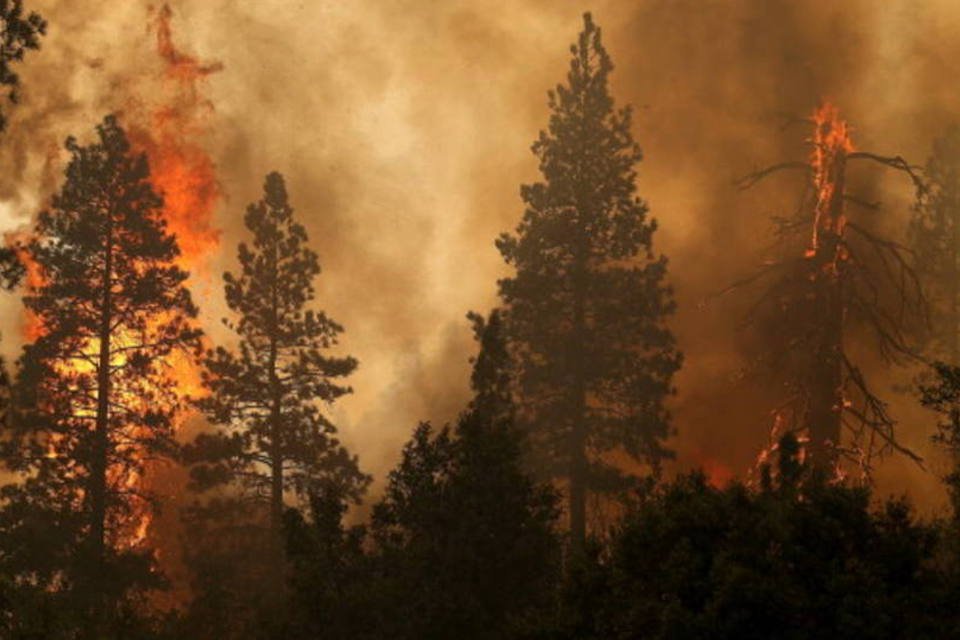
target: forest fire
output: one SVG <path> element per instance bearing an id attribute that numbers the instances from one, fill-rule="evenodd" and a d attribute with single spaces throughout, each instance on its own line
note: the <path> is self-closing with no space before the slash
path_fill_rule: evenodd
<path id="1" fill-rule="evenodd" d="M 146 154 L 150 169 L 150 183 L 163 200 L 161 217 L 168 231 L 175 235 L 180 249 L 177 264 L 191 275 L 194 284 L 206 274 L 207 260 L 218 251 L 219 235 L 212 219 L 221 197 L 214 161 L 197 141 L 206 131 L 205 119 L 213 107 L 201 98 L 199 81 L 220 68 L 219 64 L 203 65 L 177 50 L 172 39 L 170 7 L 165 5 L 158 13 L 155 23 L 158 55 L 164 63 L 155 105 L 132 101 L 125 117 L 133 150 Z M 176 399 L 201 395 L 200 375 L 190 353 L 174 350 L 166 358 L 164 375 L 148 392 L 155 399 L 167 397 L 175 405 Z M 96 375 L 95 359 L 100 350 L 100 340 L 91 338 L 77 346 L 77 356 L 58 364 L 57 369 L 75 392 L 81 389 Z M 126 454 L 142 459 L 142 468 L 115 465 L 107 469 L 108 483 L 134 495 L 139 494 L 155 465 L 132 444 L 117 444 Z M 131 502 L 133 514 L 129 521 L 118 524 L 125 545 L 133 547 L 144 542 L 152 521 L 152 511 L 147 501 Z M 25 248 L 31 239 L 27 233 L 6 235 L 7 245 L 13 247 L 25 268 L 26 291 L 35 291 L 47 282 L 42 270 Z M 111 369 L 121 369 L 129 364 L 125 354 L 136 338 L 121 331 L 112 338 L 110 365 Z M 29 345 L 48 333 L 42 321 L 26 309 L 22 326 L 23 339 Z M 124 388 L 113 389 L 122 400 L 119 405 L 138 404 L 142 388 Z M 148 336 L 169 319 L 161 315 L 150 320 L 145 331 Z M 60 437 L 52 436 L 47 444 L 49 457 L 57 459 Z M 91 417 L 96 410 L 93 406 L 74 407 L 77 415 Z M 126 439 L 131 442 L 148 434 L 131 427 Z M 175 417 L 175 426 L 183 417 Z"/>
<path id="2" fill-rule="evenodd" d="M 566 4 L 522 0 L 507 13 L 473 0 L 454 3 L 212 3 L 200 0 L 112 3 L 0 0 L 0 99 L 0 178 L 0 350 L 0 638 L 191 640 L 499 638 L 721 637 L 938 637 L 960 628 L 960 234 L 960 126 L 931 137 L 957 108 L 918 81 L 886 96 L 891 60 L 956 53 L 886 9 L 806 7 L 739 2 L 712 12 L 671 3 L 603 3 L 601 21 Z M 921 472 L 942 498 L 911 494 Z M 777 113 L 803 126 L 776 131 Z"/>
<path id="3" fill-rule="evenodd" d="M 203 64 L 176 48 L 171 27 L 172 11 L 166 3 L 158 12 L 153 27 L 156 32 L 156 50 L 164 64 L 163 75 L 160 80 L 159 103 L 143 107 L 147 112 L 130 124 L 130 138 L 134 148 L 146 154 L 149 162 L 151 183 L 163 199 L 163 218 L 169 231 L 176 236 L 180 252 L 177 263 L 190 274 L 195 287 L 207 274 L 207 262 L 218 250 L 220 232 L 214 225 L 213 216 L 222 196 L 213 160 L 198 140 L 207 132 L 207 118 L 213 110 L 213 105 L 202 97 L 201 80 L 223 68 L 219 63 Z M 174 350 L 168 357 L 169 380 L 175 385 L 175 397 L 197 397 L 202 394 L 200 375 L 191 354 Z M 152 521 L 152 511 L 144 509 L 131 542 L 137 544 L 145 540 Z M 129 472 L 128 486 L 135 486 L 144 481 L 144 477 Z M 148 478 L 152 470 L 148 463 L 144 476 Z M 181 415 L 175 418 L 176 427 L 185 417 Z"/>

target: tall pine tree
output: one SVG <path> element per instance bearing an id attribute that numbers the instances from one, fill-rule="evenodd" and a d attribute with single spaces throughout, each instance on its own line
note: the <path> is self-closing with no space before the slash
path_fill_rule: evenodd
<path id="1" fill-rule="evenodd" d="M 30 524 L 40 512 L 50 513 L 63 548 L 79 552 L 61 577 L 83 595 L 90 634 L 102 633 L 127 589 L 137 581 L 153 581 L 146 556 L 132 560 L 151 499 L 140 484 L 147 462 L 174 453 L 172 420 L 180 404 L 169 383 L 167 365 L 174 350 L 196 348 L 200 332 L 190 323 L 197 311 L 184 284 L 188 274 L 174 264 L 179 252 L 176 238 L 166 230 L 162 214 L 162 199 L 152 188 L 146 156 L 132 152 L 124 131 L 112 115 L 97 127 L 98 141 L 83 146 L 71 138 L 65 144 L 71 155 L 64 183 L 49 209 L 39 215 L 32 241 L 25 248 L 28 259 L 37 266 L 38 280 L 25 292 L 24 303 L 37 326 L 38 337 L 24 348 L 15 385 L 13 416 L 4 443 L 5 464 L 26 478 L 21 484 L 5 487 L 4 494 L 12 504 L 29 506 L 7 512 L 23 518 L 5 522 L 9 530 Z"/>
<path id="2" fill-rule="evenodd" d="M 662 443 L 670 431 L 664 401 L 672 392 L 672 377 L 682 362 L 673 336 L 664 323 L 675 308 L 671 290 L 665 283 L 667 260 L 653 253 L 652 240 L 657 226 L 635 189 L 635 166 L 642 154 L 631 135 L 631 109 L 616 109 L 608 89 L 608 78 L 613 66 L 589 13 L 584 15 L 584 28 L 574 46 L 567 82 L 549 93 L 550 123 L 533 146 L 544 180 L 521 188 L 526 211 L 514 235 L 502 234 L 496 245 L 516 274 L 500 281 L 500 295 L 506 307 L 508 333 L 519 367 L 521 417 L 530 425 L 533 450 L 542 453 L 545 473 L 568 481 L 570 526 L 574 547 L 582 545 L 586 530 L 586 499 L 588 491 L 612 489 L 623 485 L 623 475 L 607 463 L 613 452 L 656 466 L 666 453 Z"/>
<path id="3" fill-rule="evenodd" d="M 280 540 L 285 493 L 290 491 L 305 499 L 319 483 L 336 482 L 350 498 L 358 498 L 369 480 L 358 468 L 357 460 L 337 440 L 335 427 L 322 410 L 321 403 L 331 403 L 351 390 L 337 381 L 349 375 L 358 365 L 354 358 L 328 355 L 343 328 L 323 313 L 309 308 L 315 296 L 313 281 L 320 272 L 317 254 L 308 247 L 305 228 L 295 220 L 282 175 L 273 172 L 266 177 L 263 199 L 249 206 L 244 221 L 253 236 L 252 246 L 241 242 L 238 253 L 241 272 L 224 274 L 226 302 L 238 319 L 223 321 L 240 339 L 236 351 L 218 347 L 206 355 L 204 381 L 211 394 L 199 402 L 211 420 L 222 427 L 217 433 L 201 435 L 187 452 L 194 463 L 193 476 L 199 489 L 234 483 L 244 489 L 246 497 L 268 507 L 274 539 Z"/>

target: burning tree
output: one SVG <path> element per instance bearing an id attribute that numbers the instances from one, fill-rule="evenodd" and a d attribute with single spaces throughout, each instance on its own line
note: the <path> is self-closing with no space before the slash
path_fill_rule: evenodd
<path id="1" fill-rule="evenodd" d="M 63 546 L 68 564 L 61 579 L 75 587 L 94 633 L 113 616 L 130 586 L 157 583 L 142 547 L 152 500 L 140 481 L 148 462 L 174 455 L 173 420 L 180 405 L 167 370 L 174 351 L 198 347 L 199 331 L 190 323 L 197 311 L 184 284 L 188 274 L 173 264 L 179 253 L 176 237 L 167 232 L 162 216 L 162 199 L 154 190 L 146 157 L 132 152 L 126 136 L 116 119 L 109 115 L 97 129 L 99 141 L 83 146 L 71 137 L 65 145 L 71 155 L 64 183 L 49 209 L 41 213 L 24 256 L 38 276 L 30 282 L 23 301 L 33 321 L 33 341 L 24 347 L 14 388 L 13 416 L 4 444 L 5 464 L 26 479 L 3 490 L 9 501 L 31 505 L 23 513 L 49 513 L 64 529 L 44 533 L 76 538 Z M 28 517 L 4 524 L 13 528 L 30 523 Z"/>
<path id="2" fill-rule="evenodd" d="M 370 479 L 359 471 L 357 461 L 336 439 L 336 428 L 319 407 L 318 402 L 331 403 L 351 390 L 335 382 L 354 371 L 358 362 L 351 357 L 336 357 L 324 353 L 335 345 L 343 328 L 321 312 L 308 308 L 315 295 L 313 281 L 321 270 L 316 253 L 308 248 L 306 230 L 294 218 L 282 176 L 273 172 L 266 177 L 263 199 L 248 207 L 244 222 L 253 235 L 253 245 L 239 244 L 240 274 L 224 274 L 227 305 L 238 317 L 238 321 L 223 321 L 239 338 L 239 348 L 234 352 L 221 347 L 206 353 L 204 383 L 211 393 L 199 403 L 212 421 L 224 428 L 216 433 L 200 435 L 188 452 L 197 486 L 203 490 L 230 483 L 245 490 L 245 499 L 268 506 L 272 533 L 279 540 L 285 497 L 287 490 L 305 498 L 322 483 L 335 482 L 347 496 L 357 499 Z"/>
<path id="3" fill-rule="evenodd" d="M 924 173 L 927 189 L 921 193 L 909 229 L 909 237 L 917 272 L 924 285 L 930 311 L 930 324 L 921 335 L 928 356 L 944 359 L 955 365 L 960 364 L 960 126 L 953 125 L 934 143 L 933 152 L 926 165 Z"/>
<path id="4" fill-rule="evenodd" d="M 625 484 L 623 474 L 608 462 L 610 454 L 623 454 L 632 461 L 657 465 L 666 453 L 662 443 L 670 431 L 664 401 L 672 392 L 671 380 L 682 360 L 665 321 L 675 309 L 671 290 L 664 282 L 667 258 L 655 256 L 651 245 L 657 222 L 649 218 L 646 204 L 636 196 L 635 167 L 642 153 L 630 134 L 631 109 L 615 109 L 606 83 L 613 66 L 589 13 L 584 15 L 584 28 L 575 44 L 567 84 L 549 93 L 550 123 L 533 146 L 545 181 L 521 187 L 526 210 L 515 235 L 503 234 L 496 245 L 516 274 L 499 282 L 509 340 L 518 365 L 520 417 L 531 429 L 531 445 L 547 475 L 568 481 L 570 526 L 574 547 L 582 546 L 586 529 L 586 498 L 588 491 L 621 489 Z"/>
<path id="5" fill-rule="evenodd" d="M 786 242 L 802 242 L 803 248 L 787 258 L 769 263 L 766 268 L 735 286 L 764 279 L 772 281 L 753 309 L 753 322 L 765 326 L 773 344 L 760 359 L 762 364 L 785 375 L 790 395 L 776 413 L 776 429 L 801 431 L 816 465 L 833 471 L 842 456 L 857 463 L 868 474 L 874 454 L 897 451 L 919 462 L 918 456 L 899 444 L 893 432 L 894 421 L 882 399 L 872 390 L 859 366 L 850 358 L 849 335 L 855 328 L 866 327 L 873 335 L 877 352 L 888 361 L 899 362 L 915 357 L 904 331 L 909 313 L 923 308 L 923 298 L 918 279 L 908 260 L 908 249 L 896 241 L 884 237 L 848 213 L 848 204 L 863 210 L 875 210 L 879 207 L 847 192 L 847 169 L 852 163 L 868 161 L 906 173 L 920 192 L 924 188 L 913 167 L 899 157 L 884 157 L 854 149 L 848 125 L 839 116 L 836 108 L 826 103 L 813 112 L 812 152 L 808 161 L 782 163 L 744 177 L 739 183 L 744 189 L 781 170 L 800 170 L 807 176 L 799 206 L 792 215 L 777 219 L 779 237 Z"/>
<path id="6" fill-rule="evenodd" d="M 18 99 L 19 77 L 11 67 L 13 63 L 22 61 L 27 50 L 37 50 L 40 45 L 40 37 L 46 33 L 46 22 L 40 15 L 32 11 L 25 16 L 23 12 L 23 0 L 0 0 L 0 87 L 7 87 L 7 98 L 15 104 Z M 5 128 L 6 120 L 0 111 L 0 132 Z"/>

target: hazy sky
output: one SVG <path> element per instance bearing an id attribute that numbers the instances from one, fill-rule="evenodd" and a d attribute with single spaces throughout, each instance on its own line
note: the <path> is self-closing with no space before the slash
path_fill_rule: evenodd
<path id="1" fill-rule="evenodd" d="M 852 123 L 857 147 L 922 163 L 934 137 L 959 110 L 960 96 L 952 80 L 960 76 L 960 10 L 954 2 L 627 0 L 602 2 L 413 0 L 291 1 L 172 0 L 174 38 L 180 50 L 223 69 L 202 79 L 192 97 L 163 79 L 165 64 L 156 52 L 156 6 L 133 0 L 30 0 L 50 21 L 49 35 L 22 67 L 23 102 L 11 112 L 10 131 L 0 137 L 0 231 L 22 228 L 59 183 L 66 135 L 88 138 L 103 114 L 118 111 L 126 123 L 150 128 L 149 114 L 162 105 L 192 109 L 183 142 L 204 149 L 214 161 L 222 195 L 212 225 L 222 230 L 220 249 L 197 267 L 197 297 L 214 338 L 223 308 L 218 273 L 233 266 L 245 204 L 258 197 L 265 173 L 277 169 L 287 176 L 291 197 L 325 268 L 319 282 L 320 306 L 346 327 L 342 348 L 361 360 L 352 395 L 332 411 L 364 467 L 382 479 L 418 419 L 450 420 L 466 401 L 470 331 L 463 315 L 470 309 L 485 311 L 495 302 L 496 279 L 505 272 L 492 240 L 515 225 L 522 211 L 518 185 L 538 176 L 530 145 L 547 120 L 546 91 L 563 79 L 583 10 L 593 11 L 616 67 L 611 81 L 616 100 L 635 105 L 635 135 L 645 152 L 638 187 L 660 224 L 655 247 L 669 256 L 680 309 L 674 325 L 687 358 L 674 408 L 679 461 L 744 471 L 765 441 L 769 420 L 751 382 L 738 379 L 737 332 L 742 301 L 700 302 L 760 262 L 771 230 L 768 217 L 791 204 L 797 185 L 784 179 L 747 194 L 734 189 L 733 178 L 772 161 L 804 157 L 804 129 L 782 127 L 788 119 L 806 116 L 821 98 L 833 99 Z M 884 203 L 891 232 L 902 232 L 911 186 L 900 176 L 872 170 L 863 180 Z M 881 486 L 897 493 L 907 488 L 927 505 L 942 499 L 933 476 L 895 460 L 882 469 Z M 912 409 L 909 398 L 890 392 L 905 442 L 928 454 L 929 418 Z M 5 353 L 15 355 L 20 308 L 15 296 L 0 297 Z M 898 377 L 875 365 L 884 393 Z"/>

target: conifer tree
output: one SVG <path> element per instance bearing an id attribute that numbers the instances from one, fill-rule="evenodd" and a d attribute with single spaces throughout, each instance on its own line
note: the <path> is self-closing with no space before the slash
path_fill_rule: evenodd
<path id="1" fill-rule="evenodd" d="M 930 328 L 922 336 L 928 355 L 960 365 L 960 126 L 953 125 L 933 144 L 933 152 L 925 166 L 926 190 L 921 194 L 908 230 L 917 272 L 923 283 L 930 312 Z"/>
<path id="2" fill-rule="evenodd" d="M 0 0 L 0 87 L 6 87 L 8 100 L 15 103 L 18 99 L 19 77 L 12 69 L 12 64 L 22 61 L 27 50 L 38 49 L 40 45 L 39 37 L 46 33 L 46 22 L 40 15 L 32 11 L 24 17 L 22 0 Z M 6 122 L 0 111 L 0 131 L 4 130 Z"/>
<path id="3" fill-rule="evenodd" d="M 508 335 L 519 366 L 520 416 L 530 426 L 532 451 L 541 452 L 545 474 L 568 481 L 570 526 L 574 547 L 582 545 L 586 530 L 586 498 L 588 491 L 623 487 L 625 477 L 605 462 L 605 453 L 618 452 L 654 466 L 667 454 L 662 443 L 669 433 L 669 418 L 663 402 L 673 391 L 671 380 L 682 358 L 665 323 L 675 308 L 671 289 L 665 284 L 667 259 L 654 254 L 652 242 L 657 225 L 636 193 L 635 166 L 642 154 L 631 134 L 630 107 L 616 109 L 607 86 L 613 66 L 590 14 L 584 16 L 584 30 L 575 44 L 567 82 L 549 93 L 550 122 L 532 148 L 539 161 L 543 180 L 520 189 L 527 209 L 514 235 L 502 234 L 496 245 L 516 274 L 500 281 L 500 294 L 505 306 Z"/>
<path id="4" fill-rule="evenodd" d="M 308 247 L 305 228 L 295 220 L 282 175 L 273 172 L 266 177 L 263 199 L 249 206 L 244 221 L 253 237 L 252 244 L 239 244 L 240 272 L 224 274 L 226 302 L 238 319 L 223 321 L 240 339 L 236 351 L 219 347 L 206 354 L 204 381 L 211 394 L 199 402 L 211 420 L 222 428 L 216 433 L 201 435 L 187 451 L 188 459 L 195 463 L 192 474 L 198 488 L 207 489 L 233 482 L 244 490 L 244 497 L 268 508 L 274 538 L 280 541 L 285 492 L 306 498 L 319 483 L 337 482 L 349 498 L 358 499 L 369 480 L 358 468 L 357 460 L 338 442 L 335 426 L 322 410 L 320 403 L 331 403 L 352 390 L 338 382 L 357 367 L 355 358 L 331 356 L 328 351 L 336 345 L 342 327 L 322 312 L 309 307 L 315 296 L 313 283 L 320 270 L 317 254 Z"/>
<path id="5" fill-rule="evenodd" d="M 109 115 L 97 128 L 98 140 L 86 146 L 68 138 L 66 146 L 71 155 L 62 189 L 54 196 L 50 209 L 39 214 L 32 241 L 24 248 L 29 260 L 36 265 L 39 280 L 25 292 L 24 303 L 37 326 L 38 337 L 24 348 L 15 383 L 12 418 L 3 444 L 6 467 L 23 475 L 24 482 L 4 488 L 8 506 L 5 534 L 27 528 L 46 512 L 53 527 L 43 535 L 56 536 L 52 546 L 38 556 L 47 563 L 55 548 L 65 552 L 72 567 L 54 567 L 58 584 L 72 583 L 84 599 L 90 634 L 104 633 L 103 627 L 121 604 L 125 591 L 138 581 L 154 583 L 147 554 L 137 555 L 138 532 L 152 502 L 139 483 L 148 461 L 174 454 L 172 419 L 180 405 L 168 382 L 167 364 L 174 349 L 196 349 L 200 332 L 191 325 L 197 311 L 184 284 L 188 274 L 174 264 L 179 252 L 176 238 L 166 230 L 162 214 L 162 199 L 152 188 L 146 156 L 132 152 L 125 134 L 115 118 Z"/>
<path id="6" fill-rule="evenodd" d="M 372 528 L 384 565 L 381 572 L 392 585 L 399 608 L 388 615 L 391 637 L 415 638 L 430 637 L 487 638 L 521 637 L 524 621 L 549 600 L 556 575 L 558 546 L 552 530 L 557 513 L 555 492 L 549 486 L 536 483 L 523 469 L 523 433 L 516 428 L 511 400 L 511 367 L 503 340 L 501 317 L 495 310 L 487 321 L 471 313 L 480 350 L 471 376 L 475 397 L 455 426 L 436 430 L 426 423 L 419 425 L 403 452 L 401 463 L 391 472 L 384 498 L 374 509 Z"/>

